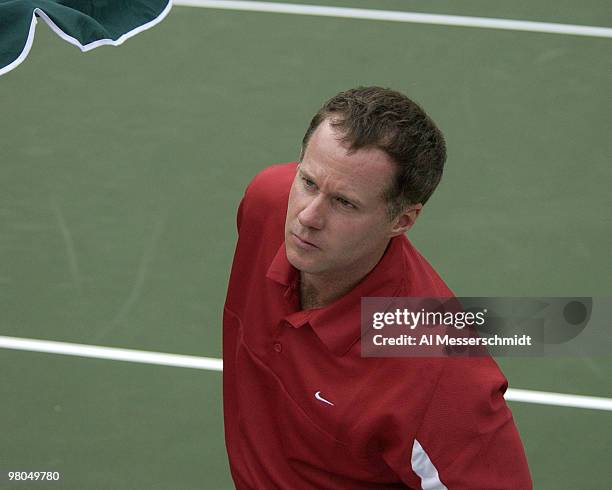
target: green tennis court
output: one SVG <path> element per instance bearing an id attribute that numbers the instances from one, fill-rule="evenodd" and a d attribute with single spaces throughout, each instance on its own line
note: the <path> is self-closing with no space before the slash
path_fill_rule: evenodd
<path id="1" fill-rule="evenodd" d="M 402 91 L 422 104 L 447 135 L 449 154 L 444 180 L 408 236 L 459 296 L 612 296 L 612 143 L 611 38 L 511 30 L 175 6 L 165 21 L 116 48 L 102 47 L 84 55 L 55 36 L 40 22 L 31 55 L 21 66 L 0 78 L 0 336 L 216 358 L 221 358 L 221 314 L 235 241 L 235 212 L 245 186 L 256 173 L 270 164 L 296 160 L 307 123 L 322 102 L 341 90 L 358 85 L 382 84 Z M 0 471 L 60 471 L 61 483 L 0 481 L 0 488 L 137 489 L 233 489 L 224 447 L 220 371 L 0 348 Z M 612 489 L 612 411 L 509 401 L 524 443 L 536 489 Z M 612 7 L 605 0 L 576 3 L 544 1 L 494 3 L 482 1 L 327 0 L 326 5 L 612 27 Z M 552 359 L 498 359 L 511 388 L 612 398 L 612 356 Z"/>

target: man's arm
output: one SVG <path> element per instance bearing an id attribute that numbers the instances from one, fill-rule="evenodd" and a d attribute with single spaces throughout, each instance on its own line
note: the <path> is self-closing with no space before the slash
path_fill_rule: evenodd
<path id="1" fill-rule="evenodd" d="M 506 404 L 503 395 L 507 387 L 507 381 L 493 360 L 484 358 L 458 358 L 448 359 L 427 408 L 422 422 L 416 433 L 416 440 L 404 441 L 404 449 L 390 448 L 385 454 L 385 460 L 406 483 L 413 481 L 415 474 L 419 477 L 422 489 L 501 490 L 531 490 L 532 482 L 523 447 L 510 410 Z"/>

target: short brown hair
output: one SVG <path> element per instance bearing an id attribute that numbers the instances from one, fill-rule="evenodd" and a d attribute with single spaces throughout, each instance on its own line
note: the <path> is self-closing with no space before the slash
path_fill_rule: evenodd
<path id="1" fill-rule="evenodd" d="M 388 205 L 388 212 L 390 219 L 396 217 L 406 206 L 419 203 L 425 204 L 434 191 L 441 179 L 446 158 L 446 147 L 443 134 L 420 106 L 406 96 L 390 89 L 374 86 L 351 89 L 340 93 L 326 102 L 313 117 L 303 139 L 300 161 L 303 157 L 309 140 L 315 130 L 324 120 L 329 119 L 331 126 L 342 134 L 341 141 L 353 151 L 368 147 L 379 148 L 389 155 L 397 166 L 394 181 L 384 196 Z"/>

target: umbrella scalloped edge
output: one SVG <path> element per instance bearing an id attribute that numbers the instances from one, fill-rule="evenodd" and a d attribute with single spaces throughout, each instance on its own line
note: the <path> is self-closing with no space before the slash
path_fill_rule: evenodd
<path id="1" fill-rule="evenodd" d="M 154 26 L 163 20 L 168 14 L 172 6 L 172 0 L 168 0 L 166 5 L 160 14 L 153 19 L 125 33 L 115 40 L 111 39 L 100 39 L 84 45 L 57 26 L 49 16 L 41 8 L 35 8 L 32 13 L 32 17 L 26 42 L 21 52 L 12 62 L 5 66 L 0 68 L 0 76 L 14 69 L 24 61 L 30 52 L 34 39 L 37 22 L 37 16 L 44 20 L 52 30 L 54 32 L 65 41 L 79 48 L 82 52 L 86 52 L 103 45 L 119 46 L 128 39 Z"/>

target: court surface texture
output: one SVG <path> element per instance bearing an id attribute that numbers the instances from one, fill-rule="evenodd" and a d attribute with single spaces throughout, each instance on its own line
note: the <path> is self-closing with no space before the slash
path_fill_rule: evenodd
<path id="1" fill-rule="evenodd" d="M 449 154 L 444 179 L 408 236 L 459 296 L 612 296 L 612 204 L 611 9 L 609 1 L 465 1 L 333 0 L 325 5 L 359 11 L 307 9 L 322 2 L 303 2 L 289 14 L 279 2 L 264 11 L 253 11 L 256 1 L 235 11 L 205 2 L 177 2 L 164 22 L 117 47 L 102 47 L 85 54 L 59 39 L 41 22 L 28 60 L 0 79 L 0 387 L 0 469 L 61 471 L 61 489 L 233 489 L 224 448 L 221 391 L 221 312 L 236 238 L 235 211 L 246 185 L 257 172 L 271 164 L 296 160 L 307 123 L 323 101 L 347 87 L 376 84 L 401 90 L 422 104 L 445 133 Z M 612 356 L 496 359 L 510 382 L 508 400 L 523 440 L 536 489 L 612 489 Z M 3 480 L 0 488 L 47 488 L 47 483 L 9 484 Z M 562 26 L 591 26 L 609 28 L 587 32 Z M 533 395 L 532 391 L 571 395 L 561 398 Z M 382 20 L 370 10 L 396 12 Z M 435 16 L 402 16 L 402 11 Z M 598 397 L 591 406 L 581 396 Z"/>

